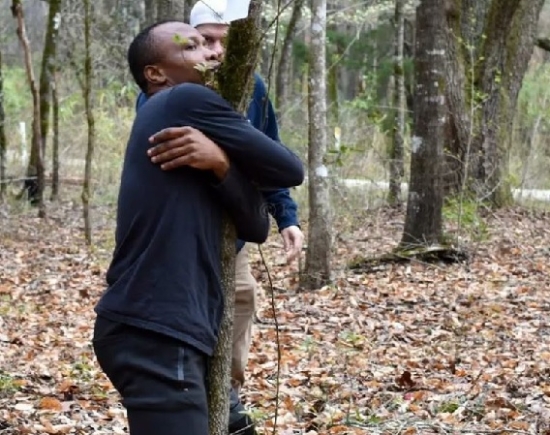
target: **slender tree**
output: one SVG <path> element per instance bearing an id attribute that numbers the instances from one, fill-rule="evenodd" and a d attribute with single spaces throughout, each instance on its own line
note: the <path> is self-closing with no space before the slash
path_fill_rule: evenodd
<path id="1" fill-rule="evenodd" d="M 227 435 L 229 414 L 229 396 L 235 289 L 235 248 L 236 234 L 234 226 L 229 217 L 225 216 L 223 226 L 222 255 L 222 281 L 224 292 L 224 310 L 218 340 L 210 367 L 209 411 L 210 435 Z M 259 20 L 261 9 L 261 0 L 252 0 L 249 9 L 249 16 L 245 19 L 236 21 L 231 24 L 228 34 L 225 60 L 216 76 L 216 81 L 214 85 L 222 96 L 240 112 L 245 113 L 249 103 L 254 83 L 253 74 L 258 58 L 260 37 Z"/>
<path id="2" fill-rule="evenodd" d="M 92 70 L 91 47 L 92 11 L 90 0 L 84 0 L 84 46 L 85 50 L 83 88 L 82 87 L 88 129 L 87 138 L 87 147 L 85 161 L 85 171 L 81 198 L 83 203 L 84 232 L 87 244 L 92 244 L 92 234 L 90 212 L 91 182 L 91 175 L 93 158 L 95 143 L 95 122 L 93 113 L 92 86 Z"/>
<path id="3" fill-rule="evenodd" d="M 39 217 L 45 217 L 46 213 L 44 201 L 45 171 L 44 167 L 41 143 L 40 116 L 40 107 L 39 92 L 33 69 L 31 49 L 27 35 L 23 10 L 21 0 L 13 0 L 11 7 L 12 14 L 17 22 L 17 34 L 23 48 L 27 78 L 32 96 L 33 102 L 32 135 L 32 140 L 31 157 L 27 174 L 25 189 L 32 204 L 38 206 L 38 213 Z M 32 157 L 34 152 L 34 162 Z M 36 182 L 32 181 L 36 178 Z"/>
<path id="4" fill-rule="evenodd" d="M 42 155 L 45 156 L 46 144 L 49 126 L 51 88 L 53 81 L 53 77 L 56 67 L 56 57 L 58 36 L 61 18 L 61 8 L 62 4 L 61 0 L 50 0 L 46 34 L 45 37 L 41 68 L 39 88 L 40 102 L 41 147 Z"/>
<path id="5" fill-rule="evenodd" d="M 297 31 L 297 26 L 301 19 L 303 8 L 305 4 L 305 0 L 295 0 L 283 43 L 276 75 L 276 92 L 275 105 L 279 114 L 287 101 L 288 95 L 289 80 L 291 73 L 292 50 Z"/>
<path id="6" fill-rule="evenodd" d="M 400 205 L 401 187 L 404 174 L 404 146 L 406 101 L 404 67 L 404 30 L 405 26 L 404 11 L 405 0 L 395 0 L 394 24 L 395 28 L 394 40 L 395 48 L 394 71 L 394 92 L 393 96 L 395 115 L 392 143 L 390 155 L 390 176 L 388 202 L 394 206 Z"/>
<path id="7" fill-rule="evenodd" d="M 7 144 L 7 140 L 5 132 L 5 120 L 4 101 L 3 80 L 3 76 L 2 53 L 0 49 L 0 202 L 5 198 L 7 188 L 6 171 L 6 162 Z"/>
<path id="8" fill-rule="evenodd" d="M 54 72 L 51 86 L 52 100 L 52 128 L 53 132 L 52 143 L 52 177 L 51 200 L 55 201 L 59 199 L 59 171 L 60 167 L 59 156 L 59 108 L 58 85 L 58 72 Z"/>
<path id="9" fill-rule="evenodd" d="M 311 20 L 310 33 L 311 37 L 309 67 L 309 94 L 308 98 L 309 120 L 308 186 L 309 200 L 309 230 L 305 269 L 301 277 L 301 283 L 304 288 L 311 289 L 318 288 L 330 282 L 331 276 L 332 224 L 328 170 L 324 163 L 327 147 L 327 113 L 326 90 L 326 19 L 327 7 L 326 0 L 311 0 Z"/>

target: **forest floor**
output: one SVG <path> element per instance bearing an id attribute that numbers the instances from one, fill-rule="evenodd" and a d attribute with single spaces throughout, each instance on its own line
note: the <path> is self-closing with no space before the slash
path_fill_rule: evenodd
<path id="1" fill-rule="evenodd" d="M 259 422 L 260 434 L 273 434 L 276 406 L 278 434 L 477 434 L 550 434 L 550 214 L 513 208 L 483 217 L 486 230 L 483 240 L 470 243 L 471 257 L 466 263 L 449 265 L 414 262 L 397 265 L 389 264 L 358 274 L 343 267 L 358 254 L 379 255 L 395 247 L 403 227 L 403 214 L 385 210 L 371 211 L 339 224 L 336 248 L 336 281 L 332 286 L 310 293 L 297 291 L 297 265 L 286 266 L 279 237 L 273 235 L 263 248 L 275 289 L 272 303 L 265 269 L 256 248 L 251 249 L 254 272 L 265 285 L 259 302 L 254 342 L 249 364 L 249 380 L 244 389 L 245 398 Z M 96 243 L 90 252 L 83 242 L 80 204 L 66 202 L 52 208 L 48 220 L 35 219 L 35 211 L 15 211 L 0 207 L 0 434 L 125 434 L 126 420 L 117 395 L 96 364 L 90 345 L 94 317 L 93 308 L 104 288 L 104 274 L 112 248 L 112 210 L 94 209 Z M 277 344 L 281 351 L 281 362 L 277 365 Z M 272 306 L 278 320 L 278 341 Z"/>

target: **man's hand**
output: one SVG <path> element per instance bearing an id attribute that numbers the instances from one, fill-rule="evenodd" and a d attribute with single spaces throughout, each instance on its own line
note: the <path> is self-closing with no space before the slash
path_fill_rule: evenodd
<path id="1" fill-rule="evenodd" d="M 304 236 L 302 232 L 299 227 L 295 226 L 289 226 L 281 231 L 281 235 L 283 239 L 284 243 L 284 248 L 287 254 L 287 262 L 291 262 L 297 258 L 300 254 L 302 249 L 303 244 Z"/>
<path id="2" fill-rule="evenodd" d="M 150 137 L 149 140 L 154 146 L 148 150 L 148 155 L 153 163 L 159 164 L 163 170 L 170 170 L 185 166 L 189 166 L 196 169 L 207 170 L 212 170 L 220 180 L 224 178 L 229 168 L 229 160 L 224 151 L 202 133 L 198 130 L 191 127 L 173 127 L 164 129 Z"/>

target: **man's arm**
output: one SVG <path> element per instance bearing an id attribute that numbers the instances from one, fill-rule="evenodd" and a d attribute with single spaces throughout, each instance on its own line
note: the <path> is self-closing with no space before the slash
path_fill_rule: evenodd
<path id="1" fill-rule="evenodd" d="M 255 73 L 255 85 L 254 89 L 253 100 L 249 108 L 248 115 L 254 127 L 261 131 L 275 141 L 280 141 L 278 125 L 274 109 L 268 94 L 266 86 L 259 74 Z M 279 231 L 283 231 L 286 228 L 293 226 L 299 227 L 297 212 L 297 204 L 292 198 L 288 188 L 282 189 L 263 189 L 262 192 L 268 204 L 270 213 L 273 216 L 277 223 Z"/>
<path id="2" fill-rule="evenodd" d="M 220 201 L 232 220 L 235 226 L 238 238 L 244 241 L 259 244 L 264 243 L 268 237 L 270 224 L 267 210 L 267 206 L 259 190 L 234 166 L 230 166 L 225 175 L 215 174 L 218 178 L 223 177 L 219 184 L 214 186 L 218 193 Z"/>
<path id="3" fill-rule="evenodd" d="M 297 204 L 291 197 L 288 189 L 262 189 L 261 192 L 267 204 L 269 213 L 273 216 L 277 224 L 279 231 L 281 231 L 290 226 L 300 226 L 297 217 Z"/>
<path id="4" fill-rule="evenodd" d="M 304 167 L 299 158 L 289 149 L 277 141 L 273 140 L 252 126 L 243 116 L 238 113 L 220 96 L 213 91 L 201 85 L 185 84 L 172 88 L 168 105 L 170 112 L 180 114 L 180 125 L 185 125 L 193 127 L 201 131 L 227 153 L 231 162 L 237 165 L 242 174 L 263 187 L 292 187 L 302 184 L 304 177 Z M 170 148 L 170 141 L 158 146 L 156 153 L 164 153 L 167 162 L 177 156 L 178 150 Z M 168 162 L 165 169 L 171 168 Z M 170 156 L 170 150 L 175 152 Z"/>
<path id="5" fill-rule="evenodd" d="M 242 240 L 254 243 L 262 243 L 266 240 L 269 230 L 269 218 L 266 212 L 267 206 L 259 190 L 231 164 L 227 155 L 218 146 L 199 131 L 190 127 L 185 127 L 185 133 L 183 137 L 186 141 L 184 148 L 186 154 L 180 158 L 184 160 L 184 165 L 196 169 L 210 171 L 220 181 L 214 187 L 218 192 L 218 198 L 232 220 L 236 228 L 237 236 Z"/>

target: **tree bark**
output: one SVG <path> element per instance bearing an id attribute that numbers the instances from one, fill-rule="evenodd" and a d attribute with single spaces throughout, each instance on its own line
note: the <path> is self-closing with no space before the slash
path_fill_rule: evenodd
<path id="1" fill-rule="evenodd" d="M 45 155 L 49 124 L 51 87 L 56 64 L 57 39 L 61 16 L 60 12 L 61 8 L 61 0 L 49 0 L 49 6 L 48 19 L 43 52 L 42 59 L 39 90 L 40 100 L 41 149 L 43 157 Z"/>
<path id="2" fill-rule="evenodd" d="M 404 144 L 405 126 L 406 100 L 404 74 L 404 30 L 405 24 L 403 8 L 406 0 L 395 0 L 395 12 L 394 16 L 395 26 L 395 49 L 394 72 L 394 102 L 395 118 L 390 156 L 390 173 L 388 201 L 391 206 L 396 206 L 400 205 L 401 190 L 401 185 L 404 175 Z"/>
<path id="3" fill-rule="evenodd" d="M 87 121 L 87 147 L 85 161 L 85 169 L 82 193 L 84 228 L 85 239 L 87 244 L 91 246 L 92 240 L 92 234 L 90 213 L 91 179 L 92 164 L 95 145 L 95 122 L 93 113 L 91 89 L 92 87 L 91 32 L 92 24 L 92 13 L 90 0 L 83 0 L 84 10 L 84 45 L 85 51 L 83 87 L 83 93 L 86 117 Z"/>
<path id="4" fill-rule="evenodd" d="M 152 24 L 156 21 L 157 13 L 157 7 L 156 0 L 145 0 L 144 3 L 145 8 L 144 13 L 144 17 L 141 24 L 141 27 L 144 28 Z"/>
<path id="5" fill-rule="evenodd" d="M 32 138 L 31 157 L 27 173 L 27 177 L 31 182 L 36 176 L 36 182 L 33 184 L 26 183 L 25 190 L 31 203 L 38 206 L 38 216 L 42 218 L 46 215 L 44 200 L 45 173 L 41 148 L 40 109 L 39 91 L 37 86 L 33 69 L 31 50 L 29 41 L 27 37 L 23 8 L 20 0 L 13 0 L 11 8 L 12 14 L 17 22 L 17 34 L 22 46 L 24 52 L 25 64 L 27 79 L 33 100 Z M 34 162 L 32 157 L 34 152 Z"/>
<path id="6" fill-rule="evenodd" d="M 291 17 L 288 24 L 286 34 L 283 43 L 276 76 L 276 93 L 275 104 L 278 114 L 280 114 L 288 100 L 289 77 L 291 76 L 290 65 L 291 67 L 293 42 L 296 36 L 297 30 L 297 26 L 302 16 L 302 10 L 306 0 L 296 0 L 293 6 Z"/>
<path id="7" fill-rule="evenodd" d="M 507 177 L 508 170 L 507 163 L 515 109 L 519 93 L 526 70 L 533 51 L 538 20 L 544 0 L 509 0 L 503 5 L 493 0 L 488 16 L 487 34 L 481 54 L 483 60 L 477 78 L 480 87 L 487 95 L 481 113 L 480 135 L 477 148 L 481 150 L 483 160 L 477 168 L 478 182 L 483 182 L 482 195 L 488 197 L 493 206 L 500 207 L 512 202 L 511 190 Z"/>
<path id="8" fill-rule="evenodd" d="M 157 0 L 156 5 L 156 21 L 167 19 L 184 20 L 184 8 L 185 4 L 183 0 Z"/>
<path id="9" fill-rule="evenodd" d="M 0 202 L 4 200 L 6 193 L 7 189 L 6 176 L 6 164 L 7 144 L 7 140 L 5 132 L 5 120 L 4 101 L 3 78 L 2 52 L 0 49 Z"/>
<path id="10" fill-rule="evenodd" d="M 332 223 L 328 169 L 324 163 L 327 147 L 327 113 L 326 90 L 326 17 L 327 9 L 326 0 L 311 0 L 311 38 L 309 68 L 309 92 L 308 99 L 309 121 L 308 183 L 309 203 L 309 232 L 305 268 L 301 278 L 301 286 L 307 289 L 314 289 L 330 283 L 331 277 Z"/>
<path id="11" fill-rule="evenodd" d="M 536 42 L 536 27 L 544 0 L 466 0 L 451 0 L 446 2 L 448 27 L 445 37 L 445 46 L 449 68 L 447 94 L 450 114 L 447 132 L 449 146 L 447 162 L 447 172 L 452 175 L 447 181 L 452 192 L 467 189 L 496 207 L 504 206 L 512 201 L 510 187 L 507 181 L 507 160 L 513 121 L 518 95 L 527 66 Z"/>
<path id="12" fill-rule="evenodd" d="M 185 0 L 184 3 L 184 18 L 183 18 L 186 23 L 189 23 L 190 21 L 190 13 L 195 3 L 195 1 L 193 0 Z"/>
<path id="13" fill-rule="evenodd" d="M 52 152 L 52 177 L 51 200 L 56 202 L 59 198 L 59 171 L 60 167 L 59 160 L 59 110 L 58 87 L 58 73 L 54 71 L 52 86 L 52 121 L 53 125 Z"/>
<path id="14" fill-rule="evenodd" d="M 209 435 L 226 435 L 228 431 L 229 413 L 229 397 L 233 328 L 235 293 L 235 250 L 236 234 L 234 226 L 230 218 L 226 215 L 223 222 L 223 235 L 221 255 L 222 269 L 222 283 L 224 291 L 224 310 L 217 343 L 209 369 Z M 245 19 L 236 21 L 231 24 L 227 38 L 227 46 L 225 60 L 217 75 L 217 87 L 220 94 L 234 107 L 244 114 L 248 107 L 254 84 L 253 73 L 257 64 L 260 39 L 259 21 L 261 10 L 261 0 L 252 0 L 249 9 L 249 16 Z"/>
<path id="15" fill-rule="evenodd" d="M 445 50 L 444 40 L 446 25 L 444 7 L 439 0 L 421 0 L 417 10 L 415 69 L 416 80 L 411 162 L 411 172 L 405 226 L 400 248 L 408 249 L 413 247 L 436 245 L 440 243 L 442 232 L 442 215 L 443 195 L 441 179 L 441 167 L 443 156 L 443 135 L 445 124 Z"/>

